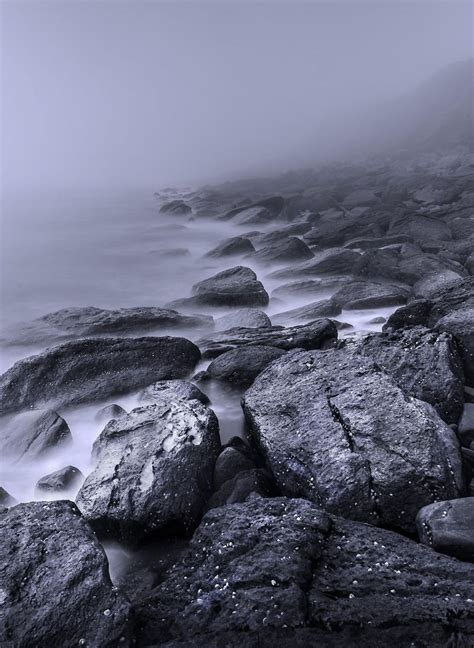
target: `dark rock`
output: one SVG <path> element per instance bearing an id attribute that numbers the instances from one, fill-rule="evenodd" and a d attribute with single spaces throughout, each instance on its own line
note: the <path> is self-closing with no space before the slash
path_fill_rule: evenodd
<path id="1" fill-rule="evenodd" d="M 220 331 L 227 330 L 235 327 L 256 328 L 263 328 L 270 327 L 272 324 L 270 318 L 263 311 L 255 309 L 248 308 L 246 309 L 240 309 L 223 316 L 215 320 L 215 330 Z"/>
<path id="2" fill-rule="evenodd" d="M 84 476 L 82 472 L 78 468 L 69 465 L 43 477 L 37 482 L 36 487 L 37 491 L 44 492 L 58 492 L 67 491 L 75 488 Z"/>
<path id="3" fill-rule="evenodd" d="M 1 512 L 1 508 L 8 508 L 14 506 L 17 502 L 17 500 L 12 496 L 2 487 L 0 487 L 0 510 Z"/>
<path id="4" fill-rule="evenodd" d="M 214 379 L 226 381 L 238 385 L 250 385 L 256 377 L 269 363 L 283 355 L 285 351 L 274 346 L 264 346 L 256 345 L 254 346 L 245 346 L 235 348 L 220 355 L 211 362 L 207 370 L 208 375 Z"/>
<path id="5" fill-rule="evenodd" d="M 94 418 L 97 422 L 101 423 L 105 423 L 112 419 L 119 418 L 127 414 L 126 410 L 117 404 L 112 404 L 99 409 Z"/>
<path id="6" fill-rule="evenodd" d="M 405 303 L 409 293 L 408 289 L 397 286 L 392 286 L 384 284 L 369 282 L 354 281 L 340 288 L 331 298 L 333 302 L 348 310 L 386 307 Z"/>
<path id="7" fill-rule="evenodd" d="M 341 307 L 331 299 L 327 299 L 314 302 L 303 306 L 279 313 L 273 316 L 274 323 L 278 324 L 282 324 L 292 320 L 295 321 L 304 321 L 308 322 L 323 317 L 333 317 L 339 315 L 341 312 Z"/>
<path id="8" fill-rule="evenodd" d="M 226 482 L 234 478 L 238 473 L 255 468 L 255 463 L 247 454 L 232 446 L 227 446 L 222 451 L 217 458 L 214 469 L 214 488 L 218 489 Z"/>
<path id="9" fill-rule="evenodd" d="M 447 646 L 453 637 L 459 646 L 468 646 L 474 636 L 474 617 L 472 607 L 472 584 L 474 569 L 471 565 L 440 555 L 434 560 L 431 550 L 395 533 L 330 516 L 305 500 L 278 498 L 268 499 L 256 498 L 246 502 L 213 509 L 207 513 L 192 540 L 187 554 L 168 572 L 167 577 L 150 596 L 136 605 L 138 645 L 163 645 L 169 648 L 270 648 L 276 645 L 286 648 L 328 647 L 379 648 L 386 645 L 409 646 L 413 644 L 425 648 Z"/>
<path id="10" fill-rule="evenodd" d="M 106 399 L 117 394 L 138 390 L 157 380 L 184 377 L 191 371 L 200 359 L 199 349 L 187 339 L 175 337 L 146 337 L 142 338 L 102 338 L 78 340 L 55 347 L 20 361 L 0 377 L 0 400 L 2 404 L 2 413 L 12 412 L 46 403 L 62 406 Z"/>
<path id="11" fill-rule="evenodd" d="M 211 497 L 208 504 L 209 508 L 213 508 L 246 501 L 251 495 L 255 496 L 268 497 L 274 494 L 274 487 L 266 470 L 253 468 L 248 470 L 239 472 L 232 478 L 224 483 Z"/>
<path id="12" fill-rule="evenodd" d="M 173 200 L 167 203 L 163 204 L 160 208 L 160 212 L 175 215 L 182 215 L 189 214 L 192 210 L 190 206 L 186 204 L 183 200 Z"/>
<path id="13" fill-rule="evenodd" d="M 289 327 L 282 327 L 274 326 L 263 329 L 235 328 L 219 333 L 214 334 L 212 338 L 204 338 L 197 341 L 202 351 L 203 358 L 214 358 L 233 349 L 244 346 L 272 346 L 286 351 L 295 348 L 309 349 L 324 348 L 334 345 L 337 338 L 337 330 L 335 324 L 327 319 L 320 319 L 305 325 Z"/>
<path id="14" fill-rule="evenodd" d="M 243 398 L 243 407 L 253 440 L 260 450 L 282 493 L 294 497 L 305 497 L 332 512 L 351 518 L 413 532 L 416 514 L 420 507 L 435 500 L 457 497 L 464 487 L 458 443 L 453 431 L 439 418 L 432 406 L 413 398 L 408 398 L 391 377 L 381 371 L 373 361 L 341 349 L 327 351 L 293 352 L 272 363 L 256 380 Z"/>
<path id="15" fill-rule="evenodd" d="M 249 239 L 237 236 L 227 239 L 208 252 L 205 256 L 209 257 L 220 258 L 226 256 L 249 254 L 255 252 L 255 248 Z"/>
<path id="16" fill-rule="evenodd" d="M 375 317 L 368 321 L 368 324 L 382 324 L 386 322 L 386 318 L 382 316 L 378 316 L 380 317 Z"/>
<path id="17" fill-rule="evenodd" d="M 417 326 L 426 326 L 433 303 L 428 300 L 415 300 L 393 312 L 389 317 L 386 323 L 383 327 L 383 331 L 392 329 L 394 330 Z"/>
<path id="18" fill-rule="evenodd" d="M 50 410 L 33 410 L 20 413 L 4 421 L 0 434 L 0 455 L 7 457 L 12 461 L 31 461 L 52 451 L 57 448 L 71 443 L 72 437 L 67 422 L 54 411 Z"/>
<path id="19" fill-rule="evenodd" d="M 196 386 L 192 383 L 184 380 L 163 380 L 152 384 L 143 390 L 139 395 L 138 400 L 140 404 L 145 405 L 151 404 L 155 402 L 164 400 L 168 402 L 176 400 L 197 400 L 206 405 L 209 403 L 209 398 Z"/>
<path id="20" fill-rule="evenodd" d="M 466 381 L 468 385 L 474 386 L 474 306 L 457 310 L 440 318 L 435 325 L 436 330 L 448 332 L 456 338 L 459 346 L 459 350 L 463 364 Z"/>
<path id="21" fill-rule="evenodd" d="M 438 551 L 466 561 L 474 562 L 474 496 L 447 501 L 437 502 L 422 508 L 419 512 L 416 520 L 420 541 Z"/>
<path id="22" fill-rule="evenodd" d="M 321 252 L 317 252 L 313 259 L 297 266 L 276 271 L 269 276 L 275 278 L 290 278 L 308 275 L 340 274 L 351 273 L 354 265 L 360 257 L 360 254 L 356 251 L 343 248 L 331 248 Z"/>
<path id="23" fill-rule="evenodd" d="M 32 321 L 24 325 L 19 325 L 12 331 L 7 331 L 4 341 L 9 344 L 28 344 L 51 340 L 62 340 L 81 337 L 92 337 L 98 335 L 115 335 L 123 333 L 141 332 L 163 328 L 204 328 L 212 326 L 213 321 L 212 317 L 200 315 L 183 315 L 174 310 L 151 307 L 127 308 L 116 310 L 108 310 L 91 307 L 73 307 L 58 311 Z"/>
<path id="24" fill-rule="evenodd" d="M 450 270 L 446 270 L 442 272 L 429 275 L 416 282 L 413 287 L 413 294 L 415 298 L 432 299 L 436 299 L 440 291 L 444 289 L 459 285 L 463 282 L 463 278 L 457 273 Z"/>
<path id="25" fill-rule="evenodd" d="M 296 237 L 289 237 L 269 247 L 265 247 L 252 254 L 252 260 L 262 263 L 278 263 L 294 261 L 301 261 L 312 258 L 314 254 L 302 240 Z"/>
<path id="26" fill-rule="evenodd" d="M 462 440 L 464 436 L 474 436 L 474 402 L 472 403 L 466 403 L 464 406 L 463 412 L 458 424 L 458 434 Z"/>
<path id="27" fill-rule="evenodd" d="M 198 523 L 211 490 L 213 468 L 220 449 L 218 423 L 214 413 L 196 400 L 167 402 L 163 400 L 142 408 L 135 409 L 124 418 L 110 421 L 93 445 L 94 469 L 80 489 L 77 500 L 80 509 L 100 535 L 109 535 L 135 542 L 146 536 L 176 532 L 189 532 Z"/>
<path id="28" fill-rule="evenodd" d="M 125 598 L 112 584 L 109 577 L 107 558 L 95 535 L 71 501 L 21 503 L 0 515 L 0 576 L 2 600 L 2 622 L 0 626 L 0 645 L 7 647 L 37 648 L 41 646 L 101 646 L 109 648 L 131 645 L 128 623 L 129 605 Z"/>
<path id="29" fill-rule="evenodd" d="M 373 334 L 344 343 L 346 348 L 357 356 L 361 355 L 372 358 L 384 371 L 392 376 L 400 388 L 407 394 L 431 404 L 436 410 L 441 418 L 448 423 L 457 423 L 463 410 L 464 396 L 464 378 L 462 364 L 456 344 L 450 335 L 439 333 L 422 328 L 411 329 L 381 334 Z"/>

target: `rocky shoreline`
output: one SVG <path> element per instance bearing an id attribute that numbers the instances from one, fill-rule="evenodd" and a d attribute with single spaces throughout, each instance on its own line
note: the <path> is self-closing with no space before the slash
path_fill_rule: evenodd
<path id="1" fill-rule="evenodd" d="M 37 501 L 16 502 L 19 494 L 0 487 L 0 645 L 7 648 L 49 646 L 124 646 L 182 648 L 345 646 L 402 646 L 468 648 L 474 639 L 474 155 L 461 149 L 411 158 L 403 156 L 338 165 L 181 192 L 171 189 L 158 193 L 155 215 L 197 232 L 203 223 L 225 224 L 233 234 L 203 254 L 194 286 L 182 286 L 170 304 L 112 309 L 71 306 L 2 332 L 4 348 L 37 345 L 38 354 L 21 358 L 0 377 L 2 463 L 17 471 L 61 451 L 67 459 L 60 469 L 46 473 L 34 484 Z M 91 469 L 86 475 L 75 465 L 74 440 L 67 413 L 84 406 L 96 408 L 100 433 L 91 448 Z M 229 406 L 218 394 L 241 399 L 244 435 L 225 438 L 221 413 Z M 107 555 L 109 543 L 117 543 L 134 558 L 111 580 Z M 165 253 L 178 266 L 188 250 L 176 246 Z M 133 394 L 134 406 L 128 411 L 119 398 Z"/>

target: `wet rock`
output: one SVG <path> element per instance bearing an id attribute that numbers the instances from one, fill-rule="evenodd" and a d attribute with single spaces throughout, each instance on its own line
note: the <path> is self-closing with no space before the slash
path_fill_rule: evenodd
<path id="1" fill-rule="evenodd" d="M 343 349 L 332 349 L 327 351 L 293 352 L 272 363 L 256 380 L 243 398 L 243 407 L 252 438 L 264 457 L 282 493 L 294 497 L 305 497 L 330 511 L 349 518 L 413 532 L 416 514 L 420 507 L 436 500 L 457 497 L 464 487 L 458 443 L 453 431 L 438 416 L 432 406 L 413 398 L 408 398 L 391 377 L 381 371 L 372 360 L 354 355 Z"/>
<path id="2" fill-rule="evenodd" d="M 240 309 L 223 316 L 215 320 L 215 330 L 220 331 L 226 330 L 237 327 L 254 328 L 261 328 L 270 327 L 272 324 L 270 318 L 263 311 L 255 309 Z"/>
<path id="3" fill-rule="evenodd" d="M 37 406 L 43 403 L 52 403 L 55 407 L 107 399 L 118 394 L 138 390 L 157 380 L 185 377 L 201 359 L 199 349 L 192 343 L 184 338 L 172 337 L 145 337 L 141 338 L 99 338 L 74 341 L 55 347 L 20 361 L 0 377 L 0 392 L 1 412 L 6 413 Z"/>
<path id="4" fill-rule="evenodd" d="M 341 306 L 342 308 L 350 310 L 359 309 L 367 309 L 392 306 L 405 303 L 408 297 L 409 291 L 399 286 L 392 286 L 379 283 L 354 281 L 340 288 L 331 298 L 332 302 Z"/>
<path id="5" fill-rule="evenodd" d="M 339 305 L 331 299 L 327 299 L 310 303 L 310 304 L 279 313 L 273 316 L 274 323 L 278 324 L 282 324 L 292 320 L 295 321 L 304 321 L 308 322 L 323 317 L 333 317 L 339 315 L 341 312 L 341 306 Z"/>
<path id="6" fill-rule="evenodd" d="M 17 500 L 9 493 L 2 487 L 0 485 L 0 513 L 2 508 L 8 508 L 14 506 L 17 502 Z"/>
<path id="7" fill-rule="evenodd" d="M 189 381 L 181 380 L 163 380 L 152 384 L 143 390 L 138 397 L 138 402 L 142 405 L 147 405 L 159 401 L 164 400 L 168 402 L 174 400 L 197 400 L 205 405 L 209 403 L 209 398 L 195 385 Z"/>
<path id="8" fill-rule="evenodd" d="M 136 606 L 139 645 L 193 646 L 218 648 L 244 646 L 251 648 L 326 646 L 336 648 L 342 646 L 379 648 L 383 645 L 407 646 L 414 642 L 424 648 L 447 645 L 451 637 L 468 645 L 474 634 L 474 618 L 472 608 L 472 583 L 474 567 L 441 555 L 435 561 L 431 550 L 392 532 L 329 516 L 307 501 L 282 498 L 256 498 L 246 502 L 213 509 L 207 513 L 192 540 L 188 553 L 168 572 L 167 577 L 148 597 Z"/>
<path id="9" fill-rule="evenodd" d="M 272 346 L 286 351 L 295 348 L 309 349 L 324 348 L 334 345 L 337 338 L 337 330 L 335 324 L 327 319 L 320 319 L 305 325 L 289 327 L 282 327 L 274 326 L 263 329 L 235 328 L 219 333 L 214 334 L 211 338 L 206 338 L 196 341 L 202 352 L 203 358 L 214 358 L 233 349 L 245 346 Z"/>
<path id="10" fill-rule="evenodd" d="M 127 414 L 126 410 L 117 404 L 112 404 L 99 409 L 95 416 L 94 420 L 100 423 L 105 423 L 112 419 L 119 418 Z"/>
<path id="11" fill-rule="evenodd" d="M 33 410 L 23 412 L 3 421 L 0 433 L 0 456 L 7 457 L 11 461 L 31 461 L 53 451 L 57 448 L 71 443 L 72 436 L 65 420 L 54 411 L 50 410 Z"/>
<path id="12" fill-rule="evenodd" d="M 447 501 L 437 502 L 422 508 L 419 512 L 417 518 L 417 528 L 420 541 L 438 551 L 465 561 L 474 562 L 474 496 Z"/>
<path id="13" fill-rule="evenodd" d="M 117 310 L 108 310 L 91 307 L 71 307 L 49 314 L 23 325 L 19 325 L 12 331 L 7 331 L 3 342 L 10 344 L 28 344 L 50 340 L 62 340 L 81 337 L 92 337 L 98 335 L 115 335 L 123 333 L 141 332 L 163 328 L 204 328 L 212 326 L 213 321 L 212 317 L 200 315 L 183 315 L 174 310 L 161 308 L 149 307 L 126 308 Z"/>
<path id="14" fill-rule="evenodd" d="M 279 242 L 267 247 L 263 247 L 252 255 L 252 260 L 261 263 L 279 263 L 295 261 L 301 261 L 312 258 L 314 254 L 302 240 L 296 237 L 288 237 Z"/>
<path id="15" fill-rule="evenodd" d="M 317 252 L 313 259 L 302 264 L 274 272 L 270 276 L 273 278 L 292 278 L 307 275 L 340 274 L 351 273 L 354 266 L 360 256 L 359 252 L 343 248 L 331 248 L 321 252 Z"/>
<path id="16" fill-rule="evenodd" d="M 249 239 L 237 236 L 227 239 L 219 244 L 205 255 L 208 257 L 219 258 L 227 256 L 242 255 L 255 252 L 255 248 Z"/>
<path id="17" fill-rule="evenodd" d="M 185 215 L 191 213 L 192 211 L 191 207 L 182 200 L 176 199 L 178 200 L 173 200 L 164 204 L 160 208 L 160 212 L 175 215 Z"/>
<path id="18" fill-rule="evenodd" d="M 102 646 L 110 648 L 130 645 L 129 617 L 129 605 L 125 598 L 112 584 L 109 577 L 107 558 L 95 535 L 71 501 L 21 503 L 0 515 L 0 576 L 2 600 L 2 622 L 0 626 L 0 645 L 5 646 L 21 646 L 25 648 L 36 648 L 40 646 Z"/>
<path id="19" fill-rule="evenodd" d="M 60 469 L 43 477 L 36 483 L 36 490 L 40 492 L 49 493 L 56 493 L 70 490 L 75 488 L 85 475 L 76 467 L 70 465 Z"/>
<path id="20" fill-rule="evenodd" d="M 124 418 L 110 421 L 93 445 L 94 469 L 82 486 L 77 497 L 78 506 L 100 535 L 118 537 L 135 543 L 146 536 L 177 532 L 186 533 L 192 530 L 199 520 L 212 487 L 213 466 L 220 449 L 218 422 L 213 412 L 197 401 L 168 401 L 162 400 L 146 407 L 135 409 Z"/>
<path id="21" fill-rule="evenodd" d="M 235 348 L 220 355 L 211 362 L 207 370 L 208 375 L 214 379 L 228 382 L 238 385 L 250 385 L 261 371 L 271 362 L 284 354 L 285 350 L 271 346 L 256 345 L 254 346 L 245 346 Z"/>
<path id="22" fill-rule="evenodd" d="M 392 329 L 394 330 L 417 326 L 426 326 L 433 303 L 428 300 L 415 300 L 398 309 L 391 314 L 383 328 L 384 331 Z"/>
<path id="23" fill-rule="evenodd" d="M 448 423 L 457 423 L 463 410 L 464 396 L 464 379 L 462 363 L 456 343 L 450 335 L 439 333 L 423 328 L 414 328 L 395 332 L 369 335 L 352 341 L 345 342 L 345 348 L 358 356 L 362 355 L 371 358 L 387 373 L 391 375 L 406 394 L 430 403 L 436 410 L 441 418 Z"/>

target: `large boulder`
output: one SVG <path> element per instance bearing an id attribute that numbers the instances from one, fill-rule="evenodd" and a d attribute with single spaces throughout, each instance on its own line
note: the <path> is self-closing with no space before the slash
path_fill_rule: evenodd
<path id="1" fill-rule="evenodd" d="M 440 333 L 419 327 L 405 330 L 368 335 L 354 340 L 344 341 L 345 347 L 357 356 L 361 355 L 372 358 L 385 372 L 391 375 L 406 394 L 427 402 L 433 406 L 444 421 L 456 424 L 462 414 L 464 398 L 464 382 L 463 367 L 456 343 L 449 334 Z"/>
<path id="2" fill-rule="evenodd" d="M 428 545 L 437 551 L 474 563 L 474 496 L 447 501 L 437 502 L 422 508 L 419 512 L 417 518 L 417 525 L 420 541 Z"/>
<path id="3" fill-rule="evenodd" d="M 329 319 L 319 319 L 305 325 L 289 327 L 276 326 L 258 329 L 248 328 L 235 328 L 216 334 L 209 338 L 204 338 L 197 341 L 204 358 L 213 358 L 233 349 L 244 346 L 272 346 L 286 351 L 294 348 L 311 349 L 318 349 L 327 348 L 333 345 L 337 338 L 337 326 Z"/>
<path id="4" fill-rule="evenodd" d="M 68 501 L 22 503 L 0 514 L 0 581 L 1 585 L 0 628 L 0 645 L 8 647 L 36 648 L 40 646 L 100 646 L 111 648 L 131 645 L 128 619 L 130 606 L 123 595 L 113 586 L 109 576 L 107 558 L 95 535 L 74 504 Z"/>
<path id="5" fill-rule="evenodd" d="M 433 304 L 430 300 L 422 299 L 418 299 L 410 302 L 406 305 L 399 308 L 392 313 L 383 327 L 383 330 L 395 330 L 419 326 L 424 326 L 427 324 Z"/>
<path id="6" fill-rule="evenodd" d="M 162 400 L 146 407 L 135 409 L 124 418 L 111 421 L 104 429 L 92 447 L 95 467 L 82 486 L 77 497 L 78 506 L 100 535 L 117 537 L 136 542 L 144 537 L 169 532 L 188 532 L 196 526 L 204 509 L 205 502 L 211 491 L 213 467 L 220 448 L 218 424 L 214 412 L 195 400 Z"/>
<path id="7" fill-rule="evenodd" d="M 208 257 L 219 258 L 227 256 L 242 255 L 255 252 L 254 246 L 248 238 L 238 236 L 227 239 L 219 244 L 205 255 Z"/>
<path id="8" fill-rule="evenodd" d="M 207 513 L 192 540 L 188 552 L 169 570 L 165 579 L 147 598 L 136 605 L 138 644 L 143 645 L 163 645 L 169 648 L 271 647 L 277 645 L 286 648 L 322 647 L 377 648 L 387 645 L 435 648 L 448 645 L 455 638 L 457 646 L 468 646 L 474 638 L 474 615 L 472 597 L 474 566 L 443 556 L 434 557 L 431 550 L 395 533 L 328 515 L 309 502 L 298 499 L 274 498 L 255 498 L 250 501 L 214 509 Z"/>
<path id="9" fill-rule="evenodd" d="M 244 309 L 240 309 L 223 316 L 215 319 L 215 329 L 218 331 L 224 331 L 236 327 L 255 328 L 270 327 L 272 324 L 270 318 L 262 311 L 257 309 L 248 308 Z"/>
<path id="10" fill-rule="evenodd" d="M 419 508 L 436 500 L 457 497 L 464 488 L 458 443 L 454 433 L 427 403 L 406 396 L 393 379 L 381 370 L 372 360 L 351 353 L 344 349 L 332 349 L 327 351 L 293 352 L 275 361 L 258 377 L 243 399 L 243 407 L 253 440 L 260 449 L 283 494 L 294 497 L 305 497 L 332 512 L 353 519 L 389 526 L 410 533 L 414 532 L 416 514 Z"/>
<path id="11" fill-rule="evenodd" d="M 301 261 L 311 259 L 314 255 L 308 246 L 300 239 L 296 237 L 288 237 L 270 246 L 262 248 L 252 255 L 252 260 L 263 264 L 272 263 L 283 263 Z"/>
<path id="12" fill-rule="evenodd" d="M 57 448 L 72 443 L 72 436 L 70 430 L 65 420 L 54 411 L 46 410 L 32 410 L 23 412 L 7 419 L 0 423 L 0 455 L 12 461 L 31 461 L 52 451 Z"/>
<path id="13" fill-rule="evenodd" d="M 462 359 L 467 384 L 474 387 L 474 306 L 459 309 L 440 318 L 437 322 L 435 328 L 439 331 L 444 331 L 453 335 L 458 342 L 460 354 Z"/>
<path id="14" fill-rule="evenodd" d="M 337 290 L 331 298 L 334 303 L 345 309 L 351 310 L 358 309 L 367 309 L 385 307 L 403 304 L 405 303 L 409 294 L 409 290 L 399 286 L 395 286 L 367 281 L 353 281 Z"/>
<path id="15" fill-rule="evenodd" d="M 389 236 L 403 234 L 408 235 L 416 241 L 431 241 L 438 240 L 445 241 L 451 239 L 452 235 L 449 227 L 445 222 L 438 218 L 424 214 L 413 213 L 393 218 L 387 233 Z"/>
<path id="16" fill-rule="evenodd" d="M 207 373 L 211 378 L 228 382 L 238 385 L 250 385 L 261 371 L 272 361 L 282 356 L 286 351 L 272 346 L 255 345 L 257 346 L 245 346 L 236 348 L 220 355 L 210 363 Z"/>
<path id="17" fill-rule="evenodd" d="M 142 405 L 146 405 L 163 400 L 169 401 L 174 400 L 197 400 L 204 404 L 209 404 L 209 398 L 195 385 L 189 381 L 181 380 L 164 380 L 151 384 L 139 393 L 138 402 Z"/>
<path id="18" fill-rule="evenodd" d="M 6 332 L 3 341 L 9 344 L 29 344 L 50 341 L 57 341 L 82 337 L 91 337 L 99 335 L 118 335 L 126 333 L 137 333 L 160 329 L 189 328 L 202 328 L 211 327 L 213 322 L 212 317 L 200 315 L 183 315 L 174 310 L 154 307 L 146 307 L 126 308 L 115 310 L 108 310 L 92 307 L 70 307 L 44 316 L 27 323 L 18 325 L 12 330 Z"/>
<path id="19" fill-rule="evenodd" d="M 185 338 L 171 337 L 146 337 L 142 338 L 101 338 L 85 339 L 66 343 L 20 361 L 0 377 L 0 414 L 38 406 L 47 403 L 56 407 L 106 399 L 117 394 L 138 390 L 157 380 L 184 377 L 191 371 L 200 359 L 199 349 Z"/>

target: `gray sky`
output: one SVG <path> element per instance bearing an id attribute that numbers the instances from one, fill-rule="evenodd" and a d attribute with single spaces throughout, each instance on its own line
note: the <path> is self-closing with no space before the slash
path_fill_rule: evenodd
<path id="1" fill-rule="evenodd" d="M 49 2 L 2 2 L 2 154 L 3 188 L 108 186 L 151 186 L 207 180 L 280 163 L 289 167 L 298 165 L 298 151 L 314 144 L 315 158 L 328 116 L 408 91 L 443 65 L 472 56 L 472 3 L 428 0 L 414 1 L 250 2 L 180 2 L 95 2 L 75 1 Z"/>

